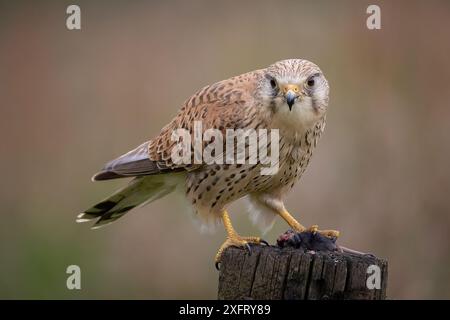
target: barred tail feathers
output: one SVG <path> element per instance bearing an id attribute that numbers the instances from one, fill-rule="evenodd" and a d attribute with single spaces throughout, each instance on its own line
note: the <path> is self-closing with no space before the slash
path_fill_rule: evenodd
<path id="1" fill-rule="evenodd" d="M 91 229 L 97 229 L 115 221 L 132 209 L 147 204 L 160 198 L 174 191 L 179 181 L 171 178 L 177 174 L 166 174 L 162 175 L 144 176 L 133 179 L 127 186 L 117 191 L 111 196 L 95 205 L 77 216 L 77 222 L 80 223 L 98 219 Z"/>

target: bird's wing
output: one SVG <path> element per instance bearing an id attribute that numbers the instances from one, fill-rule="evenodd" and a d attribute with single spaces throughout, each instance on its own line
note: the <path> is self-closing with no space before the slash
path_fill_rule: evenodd
<path id="1" fill-rule="evenodd" d="M 190 164 L 175 164 L 172 159 L 172 150 L 177 142 L 172 139 L 172 133 L 177 129 L 186 129 L 191 135 L 193 143 L 195 121 L 201 121 L 203 131 L 213 128 L 218 129 L 225 133 L 225 129 L 247 128 L 253 120 L 255 111 L 252 93 L 255 88 L 257 78 L 261 76 L 259 71 L 255 71 L 207 86 L 197 92 L 186 101 L 176 117 L 167 125 L 163 128 L 158 136 L 127 153 L 107 163 L 103 169 L 93 177 L 93 180 L 104 180 L 125 177 L 157 174 L 184 170 L 188 171 L 198 169 L 203 164 L 194 164 L 193 158 Z M 203 148 L 209 143 L 204 142 Z"/>
<path id="2" fill-rule="evenodd" d="M 150 160 L 149 155 L 149 147 L 150 141 L 147 141 L 136 148 L 122 155 L 115 159 L 108 162 L 101 171 L 94 175 L 93 180 L 95 181 L 112 179 L 126 177 L 149 175 L 161 173 L 167 168 L 157 162 Z"/>

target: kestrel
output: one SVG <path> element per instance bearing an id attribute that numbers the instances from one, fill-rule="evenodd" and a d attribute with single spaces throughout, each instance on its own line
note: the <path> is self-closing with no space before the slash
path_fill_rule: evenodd
<path id="1" fill-rule="evenodd" d="M 290 59 L 277 62 L 266 68 L 239 75 L 204 87 L 186 101 L 175 118 L 161 130 L 160 134 L 131 151 L 106 164 L 104 168 L 91 179 L 96 181 L 128 177 L 134 177 L 128 185 L 78 216 L 77 222 L 96 220 L 93 229 L 113 222 L 130 210 L 158 199 L 177 189 L 181 189 L 198 217 L 206 224 L 223 223 L 228 236 L 215 256 L 216 267 L 220 261 L 222 252 L 229 246 L 246 247 L 251 253 L 249 243 L 266 243 L 258 237 L 242 237 L 235 231 L 226 208 L 230 203 L 245 196 L 250 204 L 251 219 L 267 231 L 272 225 L 276 216 L 283 218 L 291 228 L 299 232 L 308 231 L 318 232 L 330 237 L 338 237 L 340 232 L 332 230 L 318 230 L 317 224 L 307 229 L 295 219 L 286 209 L 283 202 L 285 196 L 299 179 L 309 163 L 311 156 L 324 129 L 329 98 L 329 84 L 317 64 L 301 59 Z M 217 129 L 224 133 L 228 129 L 279 129 L 279 169 L 274 175 L 261 175 L 260 164 L 237 164 L 175 163 L 171 157 L 172 151 L 177 142 L 172 139 L 173 131 L 182 128 L 192 133 L 194 121 L 202 121 L 204 131 L 209 128 Z"/>

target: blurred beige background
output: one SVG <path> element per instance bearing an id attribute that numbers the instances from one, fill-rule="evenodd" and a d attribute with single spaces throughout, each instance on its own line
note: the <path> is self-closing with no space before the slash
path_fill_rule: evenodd
<path id="1" fill-rule="evenodd" d="M 326 131 L 307 171 L 288 199 L 288 207 L 305 225 L 318 224 L 323 228 L 336 228 L 342 232 L 341 244 L 389 259 L 389 297 L 394 299 L 415 298 L 450 298 L 450 131 L 450 40 L 450 4 L 445 1 L 258 1 L 123 1 L 0 1 L 0 120 L 2 184 L 0 198 L 0 298 L 216 298 L 218 272 L 213 267 L 213 256 L 225 237 L 221 228 L 215 235 L 200 234 L 177 196 L 173 194 L 148 206 L 133 212 L 109 227 L 95 231 L 75 223 L 76 215 L 126 182 L 91 183 L 90 178 L 104 163 L 157 134 L 189 95 L 204 85 L 268 65 L 284 58 L 307 58 L 317 63 L 328 77 L 331 88 L 331 103 Z M 73 3 L 80 5 L 82 12 L 82 31 L 68 31 L 65 26 L 66 7 Z M 367 5 L 377 3 L 382 8 L 382 30 L 370 32 L 365 26 Z M 255 234 L 259 232 L 249 223 L 243 204 L 232 205 L 235 224 L 242 234 Z M 82 291 L 66 290 L 66 266 L 78 264 L 82 271 Z M 265 238 L 273 242 L 288 226 L 279 221 Z"/>

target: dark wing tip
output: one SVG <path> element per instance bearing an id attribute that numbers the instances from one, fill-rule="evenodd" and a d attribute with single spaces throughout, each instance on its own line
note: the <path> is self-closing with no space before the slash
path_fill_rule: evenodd
<path id="1" fill-rule="evenodd" d="M 127 177 L 111 171 L 101 171 L 97 173 L 90 179 L 93 181 L 98 181 L 114 179 Z"/>
<path id="2" fill-rule="evenodd" d="M 159 173 L 159 169 L 156 163 L 149 159 L 148 150 L 149 142 L 145 142 L 136 148 L 107 163 L 102 170 L 92 177 L 92 181 L 98 181 L 137 176 Z"/>

